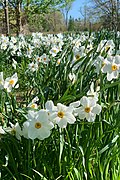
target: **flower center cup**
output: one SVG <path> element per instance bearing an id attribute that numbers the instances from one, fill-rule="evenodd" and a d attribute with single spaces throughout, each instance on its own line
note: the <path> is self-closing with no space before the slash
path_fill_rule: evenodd
<path id="1" fill-rule="evenodd" d="M 116 65 L 112 65 L 112 71 L 116 71 L 118 68 Z"/>
<path id="2" fill-rule="evenodd" d="M 78 60 L 80 59 L 80 55 L 76 55 L 75 57 L 77 61 Z"/>
<path id="3" fill-rule="evenodd" d="M 35 127 L 36 129 L 40 129 L 42 127 L 41 123 L 37 122 L 36 121 Z"/>
<path id="4" fill-rule="evenodd" d="M 16 134 L 16 130 L 14 128 L 11 130 L 11 134 L 14 135 Z"/>
<path id="5" fill-rule="evenodd" d="M 14 80 L 12 78 L 9 82 L 10 85 L 13 85 L 14 84 Z"/>
<path id="6" fill-rule="evenodd" d="M 105 62 L 102 62 L 102 67 L 103 67 L 107 64 Z"/>
<path id="7" fill-rule="evenodd" d="M 40 61 L 40 58 L 38 58 L 37 61 Z"/>
<path id="8" fill-rule="evenodd" d="M 63 118 L 64 116 L 64 112 L 60 111 L 59 113 L 58 111 L 58 116 L 59 118 Z"/>
<path id="9" fill-rule="evenodd" d="M 32 103 L 31 108 L 35 108 L 35 104 L 33 104 Z"/>
<path id="10" fill-rule="evenodd" d="M 53 52 L 56 53 L 58 51 L 54 49 Z"/>
<path id="11" fill-rule="evenodd" d="M 108 51 L 110 48 L 110 46 L 106 46 L 105 50 Z"/>
<path id="12" fill-rule="evenodd" d="M 86 113 L 89 113 L 90 111 L 90 107 L 86 107 L 85 110 Z"/>

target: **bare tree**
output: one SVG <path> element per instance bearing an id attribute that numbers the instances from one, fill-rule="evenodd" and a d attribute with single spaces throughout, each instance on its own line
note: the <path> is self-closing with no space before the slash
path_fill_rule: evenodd
<path id="1" fill-rule="evenodd" d="M 84 22 L 84 30 L 86 28 L 87 22 L 87 17 L 88 15 L 87 10 L 88 8 L 86 4 L 82 7 L 81 6 L 79 11 L 83 18 Z"/>
<path id="2" fill-rule="evenodd" d="M 94 9 L 95 9 L 97 14 L 97 12 L 101 12 L 101 13 L 105 20 L 107 19 L 108 20 L 104 23 L 109 23 L 109 27 L 113 30 L 113 29 L 118 30 L 119 22 L 119 12 L 120 8 L 119 10 L 120 1 L 118 0 L 93 0 L 95 4 Z"/>
<path id="3" fill-rule="evenodd" d="M 64 0 L 63 2 L 63 6 L 60 7 L 60 9 L 64 17 L 66 26 L 66 29 L 68 29 L 68 16 L 70 9 L 71 11 L 72 5 L 72 4 L 74 0 Z"/>

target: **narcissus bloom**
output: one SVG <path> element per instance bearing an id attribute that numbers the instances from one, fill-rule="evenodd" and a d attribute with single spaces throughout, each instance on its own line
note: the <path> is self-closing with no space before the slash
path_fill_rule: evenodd
<path id="1" fill-rule="evenodd" d="M 103 73 L 107 73 L 107 80 L 110 81 L 113 79 L 117 79 L 119 77 L 120 69 L 120 56 L 118 55 L 117 54 L 114 58 L 113 56 L 111 61 L 111 57 L 109 61 L 107 61 L 107 63 L 103 66 L 102 71 Z"/>
<path id="2" fill-rule="evenodd" d="M 58 111 L 57 110 L 57 108 L 54 104 L 52 100 L 48 100 L 45 104 L 45 107 L 48 113 L 49 116 L 52 112 Z"/>
<path id="3" fill-rule="evenodd" d="M 45 64 L 48 64 L 50 60 L 48 56 L 47 54 L 46 56 L 45 52 L 41 57 L 41 62 Z"/>
<path id="4" fill-rule="evenodd" d="M 17 136 L 15 137 L 19 140 L 21 140 L 22 131 L 21 130 L 21 126 L 20 128 L 19 123 L 17 123 L 14 125 L 11 123 L 10 122 L 11 127 L 4 128 L 5 132 L 10 133 L 12 135 Z"/>
<path id="5" fill-rule="evenodd" d="M 57 46 L 53 46 L 49 52 L 54 58 L 60 50 L 59 49 Z"/>
<path id="6" fill-rule="evenodd" d="M 33 109 L 37 109 L 38 107 L 37 103 L 35 102 L 39 101 L 39 98 L 36 96 L 32 101 L 32 102 L 28 104 L 28 108 L 29 107 Z"/>
<path id="7" fill-rule="evenodd" d="M 80 103 L 82 106 L 76 109 L 76 111 L 78 114 L 80 119 L 84 119 L 86 118 L 89 122 L 93 122 L 95 119 L 97 114 L 98 116 L 99 114 L 100 113 L 102 108 L 101 107 L 98 103 L 97 105 L 95 100 L 91 100 L 89 97 L 83 96 L 80 101 Z"/>
<path id="8" fill-rule="evenodd" d="M 72 124 L 76 121 L 76 119 L 72 113 L 73 113 L 73 109 L 75 109 L 71 106 L 68 107 L 60 103 L 58 103 L 57 106 L 57 111 L 52 113 L 50 116 L 51 116 L 51 121 L 52 119 L 54 123 L 59 124 L 57 125 L 61 128 L 66 128 L 67 124 L 67 123 Z"/>
<path id="9" fill-rule="evenodd" d="M 32 139 L 36 139 L 37 138 L 41 140 L 42 140 L 50 136 L 50 131 L 54 126 L 52 122 L 50 122 L 48 117 L 49 117 L 47 112 L 45 112 L 47 111 L 42 109 L 37 112 L 34 112 L 32 116 L 32 114 L 27 116 L 30 118 L 28 119 L 29 123 L 28 130 L 28 138 Z M 32 113 L 31 110 L 30 113 Z"/>
<path id="10" fill-rule="evenodd" d="M 18 88 L 19 86 L 20 85 L 16 85 L 16 84 L 18 80 L 18 77 L 16 72 L 13 76 L 6 78 L 4 84 L 4 88 L 7 89 L 7 92 L 11 92 L 12 88 L 15 87 L 13 88 Z"/>
<path id="11" fill-rule="evenodd" d="M 29 70 L 33 72 L 34 72 L 38 70 L 38 63 L 31 62 L 33 63 L 29 63 L 28 66 Z"/>

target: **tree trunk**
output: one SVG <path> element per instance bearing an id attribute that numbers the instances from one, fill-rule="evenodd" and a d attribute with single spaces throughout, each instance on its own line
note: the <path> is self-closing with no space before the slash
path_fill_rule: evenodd
<path id="1" fill-rule="evenodd" d="M 16 7 L 16 21 L 17 31 L 16 32 L 18 36 L 21 32 L 22 30 L 21 16 L 21 0 L 17 0 Z"/>
<path id="2" fill-rule="evenodd" d="M 117 8 L 116 6 L 117 10 L 117 15 L 116 20 L 117 18 L 117 32 L 119 29 L 120 22 L 119 19 L 119 2 L 120 4 L 119 0 L 117 0 Z"/>
<path id="3" fill-rule="evenodd" d="M 8 7 L 8 0 L 5 0 L 4 2 L 5 8 L 4 6 L 5 19 L 5 23 L 6 29 L 5 27 L 6 31 L 6 36 L 10 35 L 9 34 L 9 20 Z"/>

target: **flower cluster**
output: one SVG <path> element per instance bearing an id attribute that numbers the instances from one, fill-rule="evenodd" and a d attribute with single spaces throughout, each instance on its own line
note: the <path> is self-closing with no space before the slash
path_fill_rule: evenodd
<path id="1" fill-rule="evenodd" d="M 26 116 L 27 120 L 23 123 L 22 129 L 19 124 L 19 123 L 14 124 L 16 125 L 11 124 L 11 127 L 9 127 L 2 129 L 1 127 L 1 134 L 3 134 L 6 132 L 16 135 L 17 139 L 21 140 L 21 136 L 25 137 L 25 138 L 34 140 L 35 138 L 42 140 L 50 136 L 51 132 L 52 129 L 58 125 L 59 128 L 66 128 L 68 124 L 74 124 L 77 120 L 77 116 L 81 119 L 85 119 L 89 122 L 91 122 L 95 121 L 96 115 L 99 115 L 101 111 L 101 106 L 97 103 L 98 99 L 98 93 L 94 91 L 94 85 L 92 82 L 90 89 L 87 94 L 88 96 L 89 97 L 83 96 L 79 101 L 71 103 L 69 106 L 59 103 L 55 106 L 52 100 L 48 100 L 45 104 L 45 108 L 39 110 L 36 102 L 40 99 L 37 97 L 34 98 L 30 104 L 29 102 L 28 109 L 28 113 Z"/>

